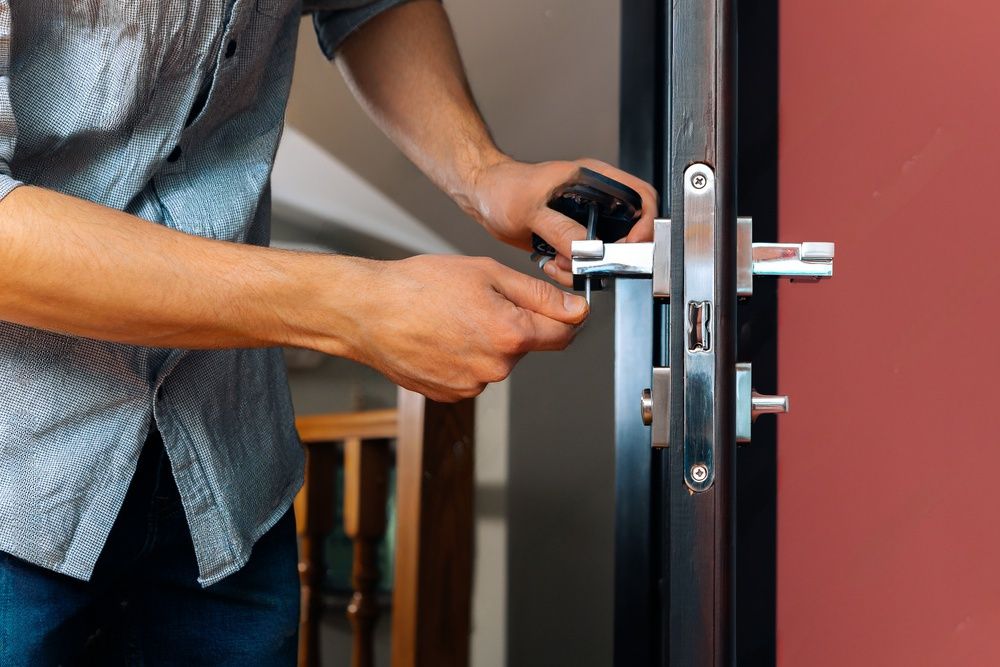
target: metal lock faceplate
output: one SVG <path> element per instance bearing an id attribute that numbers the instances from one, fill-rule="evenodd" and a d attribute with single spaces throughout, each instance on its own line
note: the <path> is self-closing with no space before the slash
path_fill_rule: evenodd
<path id="1" fill-rule="evenodd" d="M 683 454 L 685 483 L 694 491 L 703 491 L 711 486 L 715 478 L 716 418 L 716 378 L 717 350 L 713 343 L 713 311 L 717 300 L 715 232 L 717 211 L 715 174 L 707 164 L 695 163 L 685 171 L 683 197 L 684 225 L 684 282 L 683 291 L 685 320 L 684 329 L 688 335 L 685 347 L 684 370 L 684 449 Z"/>

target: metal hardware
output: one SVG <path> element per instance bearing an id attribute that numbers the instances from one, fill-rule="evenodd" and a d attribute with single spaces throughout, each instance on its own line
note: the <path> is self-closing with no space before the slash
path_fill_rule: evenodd
<path id="1" fill-rule="evenodd" d="M 752 295 L 753 287 L 753 277 L 760 276 L 787 278 L 795 282 L 814 282 L 832 277 L 835 252 L 835 244 L 827 242 L 805 242 L 797 244 L 752 243 L 752 218 L 742 216 L 738 219 L 737 242 L 737 292 L 740 297 L 748 297 Z"/>
<path id="2" fill-rule="evenodd" d="M 606 244 L 599 240 L 575 240 L 572 245 L 572 272 L 576 277 L 653 278 L 653 298 L 669 299 L 671 279 L 670 258 L 670 219 L 659 219 L 654 222 L 654 243 L 618 243 Z M 751 297 L 754 276 L 787 278 L 795 282 L 814 282 L 832 277 L 836 244 L 825 242 L 805 242 L 796 244 L 752 243 L 752 217 L 739 217 L 737 224 L 737 292 L 740 297 Z"/>
<path id="3" fill-rule="evenodd" d="M 647 426 L 651 425 L 653 421 L 653 409 L 652 392 L 650 388 L 647 388 L 643 390 L 640 403 L 641 416 L 643 424 Z"/>
<path id="4" fill-rule="evenodd" d="M 668 219 L 656 219 L 654 223 L 654 243 L 605 243 L 599 240 L 581 240 L 572 243 L 572 271 L 575 277 L 652 278 L 653 299 L 669 300 L 671 285 L 670 244 L 672 222 Z M 754 276 L 790 278 L 794 281 L 816 281 L 832 277 L 835 247 L 833 243 L 807 242 L 796 244 L 752 243 L 752 217 L 739 217 L 737 223 L 737 294 L 742 297 L 751 297 Z M 752 422 L 761 414 L 788 412 L 788 398 L 784 396 L 764 396 L 752 390 L 749 364 L 736 364 L 736 426 L 737 442 L 750 442 Z M 687 368 L 685 382 L 692 371 L 700 381 L 706 378 L 706 369 L 690 368 L 693 356 L 709 353 L 712 346 L 713 302 L 711 298 L 694 300 L 686 293 Z M 669 380 L 670 368 L 654 368 L 654 385 L 642 401 L 643 423 L 654 427 L 653 447 L 669 447 L 669 399 Z M 687 173 L 685 194 L 697 195 L 708 203 L 715 184 L 706 165 L 693 165 Z M 695 490 L 711 487 L 711 445 L 704 437 L 707 432 L 702 421 L 699 444 L 692 446 L 691 460 L 704 458 L 710 476 L 700 482 L 691 477 L 692 465 L 687 465 L 686 481 Z M 694 274 L 686 270 L 686 287 L 694 280 L 703 282 L 711 278 L 706 269 Z M 705 208 L 686 211 L 689 228 L 696 231 L 704 228 L 691 225 L 693 217 L 705 213 Z M 705 402 L 700 402 L 697 407 L 699 418 L 704 417 Z M 705 179 L 702 187 L 696 187 L 697 175 Z M 685 262 L 695 260 L 686 247 Z M 686 239 L 705 240 L 697 234 L 690 234 Z"/>
<path id="5" fill-rule="evenodd" d="M 572 241 L 572 259 L 600 260 L 604 258 L 605 251 L 604 242 L 598 239 Z"/>
<path id="6" fill-rule="evenodd" d="M 689 323 L 688 336 L 688 352 L 708 352 L 711 347 L 711 302 L 689 302 L 688 307 L 688 319 Z"/>
<path id="7" fill-rule="evenodd" d="M 753 285 L 753 244 L 752 240 L 753 228 L 753 222 L 751 217 L 739 217 L 737 221 L 737 262 L 736 271 L 737 293 L 739 297 L 752 297 Z"/>
<path id="8" fill-rule="evenodd" d="M 753 244 L 753 272 L 755 276 L 772 276 L 796 279 L 807 279 L 816 280 L 832 277 L 835 245 L 831 243 L 819 242 L 808 242 L 796 244 L 781 244 L 757 243 Z"/>
<path id="9" fill-rule="evenodd" d="M 752 372 L 750 363 L 737 363 L 735 370 L 736 377 L 735 388 L 736 399 L 735 428 L 737 443 L 744 444 L 751 442 L 751 425 L 760 415 L 786 413 L 789 409 L 789 400 L 787 396 L 771 396 L 761 394 L 752 389 Z M 657 448 L 669 447 L 669 431 L 667 427 L 670 418 L 669 395 L 670 368 L 654 368 L 654 388 L 643 390 L 641 404 L 642 419 L 645 425 L 654 427 L 653 446 Z M 660 396 L 654 403 L 653 396 Z"/>
<path id="10" fill-rule="evenodd" d="M 772 396 L 760 394 L 752 389 L 752 374 L 751 363 L 737 363 L 736 368 L 736 438 L 738 443 L 744 444 L 751 442 L 751 429 L 753 421 L 762 414 L 779 414 L 789 412 L 789 400 L 787 396 Z"/>
<path id="11" fill-rule="evenodd" d="M 651 443 L 653 448 L 661 449 L 669 447 L 670 435 L 670 409 L 671 387 L 671 369 L 667 367 L 653 367 L 653 386 L 651 392 L 651 396 L 653 412 L 651 419 L 652 433 Z"/>
<path id="12" fill-rule="evenodd" d="M 813 282 L 832 277 L 835 248 L 835 243 L 817 242 L 807 242 L 796 244 L 752 243 L 752 218 L 740 218 L 738 234 L 738 258 L 737 289 L 740 297 L 752 296 L 753 285 L 752 278 L 756 276 L 787 278 L 795 282 Z"/>
<path id="13" fill-rule="evenodd" d="M 669 446 L 670 389 L 670 367 L 655 367 L 653 371 L 653 388 L 643 389 L 640 404 L 642 420 L 644 425 L 653 427 L 652 447 L 657 448 L 665 448 Z M 659 414 L 655 411 L 660 407 Z"/>
<path id="14" fill-rule="evenodd" d="M 759 416 L 763 414 L 782 414 L 789 412 L 789 398 L 786 396 L 778 396 L 764 395 L 754 391 L 751 398 L 751 415 L 754 420 Z"/>
<path id="15" fill-rule="evenodd" d="M 572 272 L 575 277 L 649 278 L 653 271 L 654 243 L 605 243 L 599 240 L 580 241 L 572 242 Z"/>
<path id="16" fill-rule="evenodd" d="M 753 420 L 752 411 L 752 372 L 750 363 L 736 363 L 736 439 L 738 443 L 744 444 L 751 442 L 751 428 Z"/>
<path id="17" fill-rule="evenodd" d="M 590 202 L 588 212 L 587 233 L 586 240 L 593 240 L 595 237 L 599 206 L 597 202 Z M 592 286 L 591 277 L 587 276 L 585 280 L 585 297 L 588 307 L 591 303 Z"/>
<path id="18" fill-rule="evenodd" d="M 697 464 L 690 469 L 690 477 L 696 482 L 702 483 L 708 478 L 709 472 L 708 467 L 702 464 Z"/>
<path id="19" fill-rule="evenodd" d="M 712 342 L 712 311 L 717 300 L 715 278 L 716 183 L 714 171 L 706 164 L 694 163 L 685 170 L 683 200 L 684 222 L 684 276 L 683 297 L 686 304 L 684 330 L 693 333 L 685 352 L 684 369 L 684 457 L 685 482 L 692 491 L 701 492 L 710 488 L 714 480 L 715 440 L 716 349 Z M 705 467 L 705 474 L 695 477 L 693 472 L 699 465 Z M 701 182 L 700 176 L 706 180 L 701 188 L 695 184 Z"/>
<path id="20" fill-rule="evenodd" d="M 664 299 L 669 300 L 671 288 L 670 258 L 671 254 L 671 219 L 656 219 L 654 223 L 654 245 L 652 253 L 653 266 L 660 269 L 652 271 L 652 289 L 654 299 Z"/>
<path id="21" fill-rule="evenodd" d="M 735 370 L 736 375 L 735 390 L 736 398 L 735 429 L 737 443 L 744 444 L 751 442 L 751 426 L 758 416 L 765 414 L 779 414 L 789 412 L 789 400 L 787 396 L 772 396 L 760 394 L 752 389 L 752 372 L 750 363 L 737 363 Z M 669 429 L 665 428 L 670 418 L 669 399 L 669 384 L 670 368 L 655 368 L 654 373 L 655 389 L 644 389 L 641 402 L 643 424 L 654 427 L 653 447 L 664 448 L 669 446 Z M 652 401 L 655 395 L 661 396 L 662 400 Z"/>

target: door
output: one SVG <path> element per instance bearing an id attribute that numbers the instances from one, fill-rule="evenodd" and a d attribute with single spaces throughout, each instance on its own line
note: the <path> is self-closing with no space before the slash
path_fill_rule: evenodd
<path id="1" fill-rule="evenodd" d="M 659 185 L 671 226 L 669 253 L 652 258 L 653 281 L 619 281 L 616 310 L 617 507 L 615 664 L 620 665 L 1000 665 L 1000 539 L 994 514 L 1000 506 L 996 426 L 999 318 L 993 306 L 1000 281 L 1000 233 L 991 201 L 1000 172 L 1000 138 L 994 127 L 1000 106 L 996 29 L 1000 9 L 979 0 L 959 6 L 942 0 L 740 3 L 717 0 L 624 0 L 622 164 Z M 737 213 L 754 216 L 754 236 L 761 241 L 836 241 L 839 252 L 837 278 L 818 287 L 783 284 L 775 295 L 757 284 L 750 307 L 725 301 L 733 286 L 726 271 L 740 261 Z M 781 419 L 776 443 L 767 421 L 757 422 L 751 445 L 737 450 L 726 412 L 739 403 L 724 372 L 732 361 L 750 361 L 757 388 L 791 394 L 792 412 Z M 690 168 L 712 169 L 694 188 L 724 187 L 715 201 L 714 293 L 693 298 L 687 290 L 692 267 L 693 217 L 706 214 L 688 190 Z M 692 356 L 707 351 L 708 333 L 717 346 L 712 394 L 691 390 Z M 652 384 L 653 432 L 636 423 L 636 395 Z M 714 410 L 712 448 L 704 449 L 705 422 L 691 419 L 690 398 Z M 826 246 L 798 246 L 802 262 L 833 259 Z M 657 268 L 668 260 L 670 285 L 657 287 Z M 739 52 L 738 80 L 730 55 Z"/>
<path id="2" fill-rule="evenodd" d="M 825 3 L 784 0 L 780 6 L 780 226 L 783 237 L 823 236 L 838 241 L 838 274 L 819 294 L 794 286 L 780 287 L 779 387 L 792 396 L 792 411 L 779 421 L 777 628 L 779 664 L 790 666 L 894 665 L 973 666 L 1000 664 L 1000 487 L 1000 438 L 997 427 L 1000 321 L 996 306 L 1000 284 L 1000 232 L 994 200 L 1000 173 L 999 5 L 984 1 L 843 0 Z"/>
<path id="3" fill-rule="evenodd" d="M 618 279 L 616 287 L 616 508 L 615 663 L 618 667 L 753 664 L 774 663 L 775 433 L 773 417 L 757 421 L 749 448 L 736 447 L 749 429 L 750 385 L 739 382 L 737 364 L 752 362 L 753 384 L 761 391 L 775 390 L 775 284 L 765 281 L 753 286 L 753 298 L 738 304 L 737 287 L 747 296 L 742 274 L 752 270 L 737 215 L 751 215 L 754 241 L 777 241 L 777 2 L 768 0 L 737 10 L 730 0 L 624 0 L 623 9 L 621 165 L 658 185 L 662 201 L 656 236 L 651 279 Z M 646 408 L 652 428 L 639 421 L 639 395 L 650 388 Z M 739 413 L 746 416 L 745 429 L 736 427 Z"/>

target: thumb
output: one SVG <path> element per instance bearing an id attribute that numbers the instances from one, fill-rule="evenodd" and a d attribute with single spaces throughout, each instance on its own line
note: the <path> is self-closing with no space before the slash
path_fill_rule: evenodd
<path id="1" fill-rule="evenodd" d="M 580 324 L 586 317 L 590 309 L 584 298 L 564 291 L 545 281 L 533 278 L 503 266 L 503 270 L 495 276 L 495 288 L 506 298 L 517 306 L 554 320 L 568 324 Z"/>

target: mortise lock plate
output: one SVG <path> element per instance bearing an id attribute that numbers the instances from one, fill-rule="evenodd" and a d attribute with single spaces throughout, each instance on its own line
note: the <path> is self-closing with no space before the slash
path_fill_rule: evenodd
<path id="1" fill-rule="evenodd" d="M 716 374 L 714 335 L 717 297 L 715 243 L 716 211 L 715 174 L 709 165 L 695 162 L 685 171 L 683 211 L 685 220 L 683 282 L 675 292 L 684 298 L 684 367 L 675 371 L 683 373 L 684 401 L 684 449 L 685 483 L 693 493 L 709 489 L 714 481 Z M 596 238 L 572 243 L 572 273 L 576 279 L 641 278 L 652 279 L 652 296 L 656 303 L 672 299 L 671 220 L 659 219 L 654 222 L 654 241 L 650 243 L 607 243 Z M 786 278 L 794 282 L 815 282 L 833 277 L 835 244 L 826 242 L 782 243 L 752 243 L 752 218 L 737 218 L 736 289 L 738 298 L 752 297 L 754 277 Z M 736 442 L 750 442 L 752 422 L 760 415 L 788 412 L 788 397 L 762 395 L 752 390 L 752 370 L 749 363 L 735 364 Z M 641 419 L 652 428 L 652 446 L 659 448 L 670 446 L 671 367 L 653 367 L 651 387 L 641 396 Z"/>

